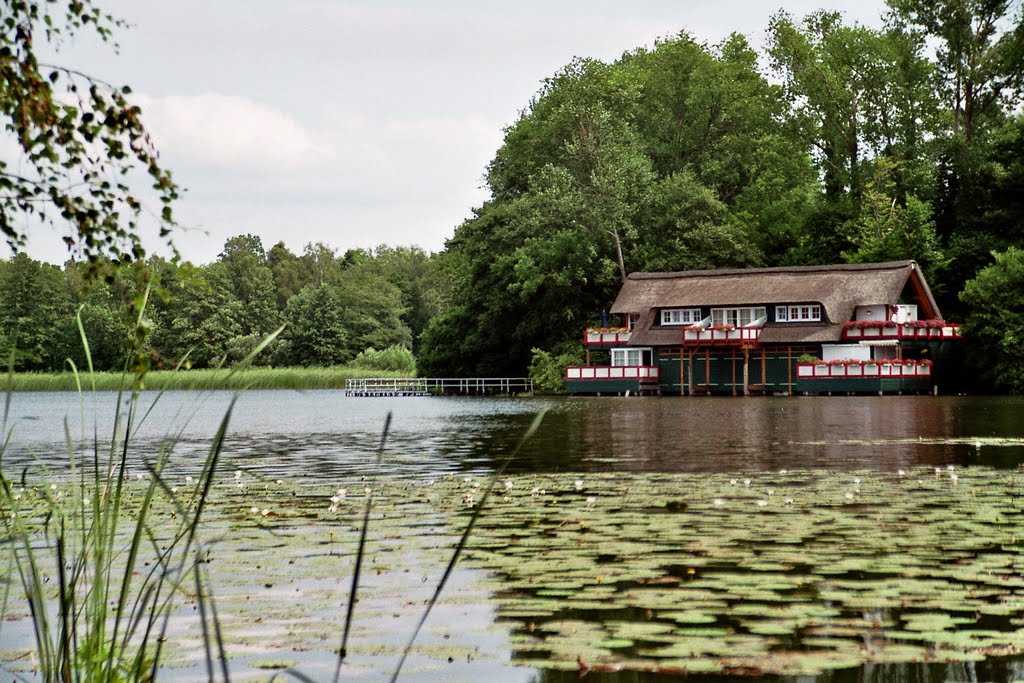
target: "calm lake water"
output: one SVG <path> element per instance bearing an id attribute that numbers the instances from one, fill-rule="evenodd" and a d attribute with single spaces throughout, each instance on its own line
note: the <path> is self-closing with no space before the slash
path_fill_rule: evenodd
<path id="1" fill-rule="evenodd" d="M 445 398 L 348 398 L 340 391 L 252 391 L 241 396 L 233 410 L 224 449 L 224 479 L 231 480 L 234 469 L 269 483 L 278 478 L 323 483 L 325 492 L 365 475 L 383 476 L 389 481 L 419 481 L 448 474 L 478 478 L 498 467 L 513 450 L 537 412 L 548 411 L 539 430 L 510 465 L 509 473 L 574 475 L 569 479 L 598 473 L 749 474 L 755 477 L 785 470 L 876 471 L 894 477 L 898 470 L 925 467 L 1018 469 L 1024 462 L 1024 398 L 1002 397 L 542 398 L 517 399 Z M 12 436 L 3 463 L 7 472 L 41 462 L 55 474 L 68 471 L 68 434 L 81 459 L 95 431 L 101 443 L 109 442 L 118 396 L 102 393 L 81 402 L 76 394 L 20 393 L 13 396 L 6 424 Z M 133 436 L 132 471 L 143 472 L 142 458 L 153 458 L 168 439 L 175 443 L 174 467 L 181 476 L 197 470 L 234 395 L 229 392 L 167 392 L 153 405 L 157 394 L 145 394 Z M 457 571 L 453 590 L 469 597 L 449 608 L 452 623 L 467 623 L 468 645 L 498 654 L 501 663 L 468 660 L 409 680 L 569 681 L 576 673 L 514 666 L 507 634 L 494 624 L 495 613 L 473 570 Z M 1004 680 L 1024 674 L 1021 660 L 942 665 L 901 664 L 871 665 L 835 672 L 821 681 L 887 681 Z M 378 594 L 420 600 L 432 585 L 418 581 L 411 586 L 380 584 Z M 394 414 L 381 472 L 373 461 L 387 413 Z M 399 647 L 414 618 L 404 614 L 383 641 Z M 654 675 L 590 672 L 588 679 L 607 681 L 646 680 Z M 0 650 L 29 635 L 22 626 L 8 625 L 0 637 Z M 327 646 L 300 661 L 330 672 L 331 655 Z M 191 670 L 173 678 L 202 678 L 201 670 Z M 380 610 L 390 613 L 395 608 L 385 600 Z M 386 581 L 379 572 L 368 581 Z M 367 668 L 370 679 L 382 672 Z"/>
<path id="2" fill-rule="evenodd" d="M 491 470 L 509 454 L 539 410 L 548 410 L 540 430 L 509 468 L 514 472 L 698 472 L 769 471 L 789 467 L 828 469 L 873 469 L 891 471 L 916 465 L 981 464 L 1010 469 L 1024 463 L 1024 447 L 1011 441 L 1024 437 L 1024 397 L 815 397 L 563 398 L 493 399 L 440 397 L 352 398 L 330 391 L 251 391 L 241 396 L 231 418 L 224 454 L 232 464 L 273 476 L 289 474 L 330 479 L 370 469 L 387 412 L 394 413 L 384 461 L 388 471 L 421 474 Z M 14 396 L 7 423 L 14 433 L 6 459 L 8 466 L 37 458 L 59 470 L 67 461 L 65 428 L 74 440 L 89 442 L 94 426 L 101 441 L 110 439 L 117 394 L 102 393 L 82 403 L 71 393 L 19 393 Z M 231 392 L 167 392 L 155 402 L 155 394 L 145 394 L 140 407 L 148 411 L 135 427 L 136 444 L 155 446 L 167 438 L 176 439 L 178 453 L 203 455 L 232 399 Z"/>

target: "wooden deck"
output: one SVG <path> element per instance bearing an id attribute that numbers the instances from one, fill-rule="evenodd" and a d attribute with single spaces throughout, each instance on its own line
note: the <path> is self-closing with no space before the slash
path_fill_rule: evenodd
<path id="1" fill-rule="evenodd" d="M 347 380 L 345 390 L 346 396 L 369 397 L 388 397 L 444 395 L 512 395 L 533 392 L 533 381 L 529 378 L 365 378 Z"/>

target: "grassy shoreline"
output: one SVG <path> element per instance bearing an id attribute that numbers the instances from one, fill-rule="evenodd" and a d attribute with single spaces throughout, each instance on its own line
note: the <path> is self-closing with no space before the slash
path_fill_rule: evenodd
<path id="1" fill-rule="evenodd" d="M 284 368 L 252 368 L 239 370 L 225 369 L 198 369 L 171 371 L 151 371 L 144 377 L 144 388 L 148 390 L 173 390 L 284 389 L 310 389 L 343 388 L 348 379 L 375 377 L 406 377 L 407 373 L 338 366 L 311 368 L 294 367 Z M 10 388 L 14 391 L 76 391 L 78 387 L 74 373 L 69 372 L 56 373 L 15 373 L 3 379 L 3 390 Z M 94 380 L 96 390 L 114 391 L 131 387 L 134 375 L 117 372 L 96 372 L 91 377 L 82 372 L 80 379 L 83 389 L 91 389 Z"/>

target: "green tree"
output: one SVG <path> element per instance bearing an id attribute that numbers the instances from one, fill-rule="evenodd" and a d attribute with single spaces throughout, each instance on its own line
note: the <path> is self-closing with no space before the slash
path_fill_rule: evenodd
<path id="1" fill-rule="evenodd" d="M 534 348 L 548 349 L 579 339 L 582 326 L 599 320 L 629 270 L 753 265 L 764 261 L 764 246 L 784 252 L 811 201 L 815 178 L 808 156 L 793 152 L 793 142 L 781 119 L 782 101 L 777 90 L 758 73 L 756 53 L 737 35 L 712 49 L 683 36 L 629 53 L 613 64 L 577 59 L 551 78 L 506 136 L 488 170 L 491 198 L 456 230 L 444 253 L 453 285 L 445 308 L 425 329 L 418 358 L 420 371 L 427 374 L 524 374 Z"/>
<path id="2" fill-rule="evenodd" d="M 327 366 L 346 362 L 355 356 L 350 350 L 349 333 L 334 288 L 326 283 L 313 287 L 304 288 L 289 300 L 285 315 L 288 325 L 283 333 L 290 346 L 291 363 L 306 366 Z"/>
<path id="3" fill-rule="evenodd" d="M 858 25 L 844 26 L 839 13 L 820 11 L 805 18 L 800 26 L 784 11 L 771 17 L 769 51 L 775 71 L 782 76 L 794 126 L 813 151 L 823 178 L 826 196 L 834 200 L 849 192 L 858 201 L 869 176 L 864 167 L 873 156 L 886 153 L 903 159 L 919 150 L 928 131 L 923 124 L 935 118 L 928 115 L 935 109 L 930 87 L 931 72 L 922 54 L 923 42 L 917 34 L 903 30 L 875 30 Z"/>
<path id="4" fill-rule="evenodd" d="M 241 305 L 240 323 L 242 335 L 266 336 L 278 327 L 277 299 L 273 273 L 269 266 L 260 238 L 253 235 L 241 235 L 227 240 L 217 263 L 210 268 L 223 268 L 234 297 Z"/>
<path id="5" fill-rule="evenodd" d="M 229 343 L 235 338 L 243 335 L 244 308 L 235 296 L 226 270 L 214 264 L 208 267 L 195 269 L 184 278 L 179 278 L 177 285 L 171 292 L 172 304 L 169 320 L 162 335 L 154 335 L 154 345 L 159 353 L 174 361 L 180 361 L 187 356 L 192 364 L 202 367 L 216 366 L 228 357 Z"/>
<path id="6" fill-rule="evenodd" d="M 27 370 L 60 370 L 73 345 L 77 346 L 77 332 L 74 328 L 74 304 L 62 271 L 57 267 L 35 261 L 23 253 L 18 253 L 0 269 L 0 323 L 6 347 L 0 351 L 6 359 L 13 350 L 17 368 Z"/>
<path id="7" fill-rule="evenodd" d="M 858 215 L 852 229 L 854 250 L 842 254 L 847 262 L 868 263 L 892 260 L 914 259 L 920 264 L 930 282 L 938 282 L 937 271 L 946 265 L 936 233 L 931 206 L 913 196 L 906 197 L 901 205 L 899 197 L 895 195 L 895 183 L 889 171 L 890 165 L 884 159 L 875 167 L 873 179 L 867 184 Z"/>
<path id="8" fill-rule="evenodd" d="M 302 259 L 289 250 L 283 242 L 278 242 L 270 250 L 267 255 L 267 263 L 271 270 L 274 283 L 277 307 L 279 311 L 283 312 L 289 299 L 307 285 L 312 284 L 311 274 Z"/>
<path id="9" fill-rule="evenodd" d="M 382 349 L 395 345 L 411 348 L 412 342 L 411 332 L 402 320 L 403 308 L 401 291 L 381 274 L 373 261 L 368 261 L 361 265 L 350 267 L 338 274 L 336 283 L 333 287 L 333 299 L 340 310 L 341 319 L 348 334 L 348 342 L 344 350 L 343 361 L 351 360 L 360 352 L 369 348 Z"/>
<path id="10" fill-rule="evenodd" d="M 47 224 L 68 228 L 63 238 L 69 249 L 80 253 L 93 266 L 102 264 L 105 256 L 121 262 L 139 259 L 145 254 L 137 230 L 147 192 L 139 193 L 131 175 L 146 172 L 158 204 L 161 236 L 169 239 L 173 221 L 171 206 L 179 192 L 169 173 L 160 165 L 156 151 L 142 123 L 140 109 L 128 101 L 129 87 L 116 87 L 68 67 L 40 63 L 36 52 L 43 45 L 52 50 L 89 32 L 106 42 L 123 23 L 102 12 L 91 0 L 54 0 L 49 2 L 4 0 L 0 33 L 0 113 L 10 155 L 0 162 L 0 230 L 14 251 L 24 245 L 26 225 Z"/>
<path id="11" fill-rule="evenodd" d="M 1015 0 L 886 0 L 891 9 L 889 23 L 921 33 L 935 48 L 940 124 L 935 136 L 937 179 L 934 200 L 936 229 L 951 264 L 946 276 L 950 294 L 954 293 L 991 261 L 990 253 L 1014 242 L 1011 236 L 1019 230 L 996 217 L 1002 208 L 996 202 L 1001 182 L 999 164 L 993 157 L 993 143 L 997 141 L 1007 116 L 1019 106 L 1024 75 L 1024 11 Z M 939 297 L 942 309 L 955 314 L 967 313 L 953 296 Z"/>
<path id="12" fill-rule="evenodd" d="M 951 114 L 951 132 L 954 137 L 961 135 L 969 142 L 979 131 L 979 127 L 999 116 L 1005 99 L 1016 100 L 1024 77 L 1024 16 L 1018 3 L 1011 0 L 886 0 L 891 9 L 890 22 L 899 25 L 907 25 L 923 30 L 928 36 L 938 40 L 937 63 L 942 80 L 941 92 L 947 109 Z M 1016 5 L 1017 16 L 1010 15 Z"/>
<path id="13" fill-rule="evenodd" d="M 413 354 L 419 351 L 420 337 L 430 319 L 440 311 L 444 294 L 445 281 L 436 257 L 417 247 L 390 247 L 382 245 L 374 249 L 374 259 L 384 277 L 391 283 L 397 287 L 401 294 L 401 321 L 409 330 L 412 342 Z"/>
<path id="14" fill-rule="evenodd" d="M 1024 298 L 1020 297 L 1024 289 L 1024 250 L 1011 246 L 1007 251 L 993 253 L 995 262 L 978 273 L 976 277 L 967 283 L 960 297 L 969 311 L 963 329 L 965 340 L 972 345 L 971 359 L 980 378 L 991 385 L 1018 393 L 1024 392 L 1024 365 L 1020 361 L 1020 351 L 1024 342 Z"/>

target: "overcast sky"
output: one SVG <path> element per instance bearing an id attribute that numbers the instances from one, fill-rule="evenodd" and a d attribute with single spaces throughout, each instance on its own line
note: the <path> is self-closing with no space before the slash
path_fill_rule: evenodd
<path id="1" fill-rule="evenodd" d="M 596 0 L 438 1 L 388 0 L 97 0 L 101 6 L 133 24 L 118 35 L 119 54 L 89 37 L 65 47 L 58 60 L 111 82 L 132 85 L 166 164 L 187 191 L 176 210 L 183 229 L 175 239 L 184 257 L 199 264 L 214 260 L 228 237 L 243 233 L 259 234 L 266 248 L 281 240 L 298 254 L 306 243 L 321 241 L 338 250 L 379 245 L 418 245 L 429 251 L 440 251 L 456 226 L 486 199 L 482 175 L 501 142 L 504 127 L 514 122 L 544 80 L 577 55 L 612 61 L 624 52 L 684 30 L 713 45 L 735 30 L 761 46 L 769 16 L 782 7 L 798 18 L 817 9 L 843 10 L 849 21 L 878 25 L 883 1 L 799 0 L 776 4 L 770 0 Z M 67 255 L 55 230 L 34 230 L 27 250 L 34 257 L 60 264 Z"/>

